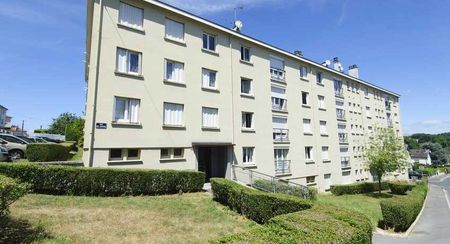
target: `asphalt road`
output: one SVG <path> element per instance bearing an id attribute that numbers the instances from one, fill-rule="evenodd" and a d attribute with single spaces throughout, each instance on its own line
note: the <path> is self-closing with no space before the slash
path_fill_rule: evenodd
<path id="1" fill-rule="evenodd" d="M 408 236 L 404 238 L 388 236 L 379 234 L 374 234 L 373 239 L 373 244 L 398 244 L 409 243 L 413 244 L 417 243 L 424 244 L 450 244 L 450 176 L 436 176 L 429 179 L 430 187 L 423 212 L 418 221 Z"/>

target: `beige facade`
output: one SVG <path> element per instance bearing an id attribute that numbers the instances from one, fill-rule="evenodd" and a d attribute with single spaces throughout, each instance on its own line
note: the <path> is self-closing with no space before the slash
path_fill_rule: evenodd
<path id="1" fill-rule="evenodd" d="M 231 165 L 245 166 L 266 174 L 280 177 L 305 185 L 315 185 L 323 192 L 331 185 L 371 179 L 363 166 L 362 150 L 370 134 L 368 130 L 391 125 L 401 136 L 399 95 L 338 71 L 284 51 L 156 1 L 146 0 L 89 0 L 87 27 L 87 64 L 86 71 L 87 87 L 85 142 L 83 159 L 86 165 L 100 167 L 134 167 L 164 169 L 189 169 L 207 171 L 209 176 L 231 177 Z M 338 119 L 336 110 L 342 106 L 346 117 Z M 307 105 L 302 103 L 307 92 Z M 320 83 L 317 77 L 319 72 L 322 78 Z M 281 64 L 283 69 L 274 69 Z"/>

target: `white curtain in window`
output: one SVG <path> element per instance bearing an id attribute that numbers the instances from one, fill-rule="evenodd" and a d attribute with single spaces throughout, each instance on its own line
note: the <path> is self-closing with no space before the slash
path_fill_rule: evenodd
<path id="1" fill-rule="evenodd" d="M 272 118 L 273 128 L 282 129 L 287 129 L 287 118 L 278 117 L 274 117 Z"/>
<path id="2" fill-rule="evenodd" d="M 244 147 L 243 150 L 243 163 L 253 163 L 254 159 L 253 160 L 254 148 L 250 147 Z"/>
<path id="3" fill-rule="evenodd" d="M 184 24 L 168 19 L 166 19 L 166 37 L 179 41 L 184 41 Z"/>
<path id="4" fill-rule="evenodd" d="M 139 110 L 140 100 L 136 99 L 130 99 L 129 102 L 129 119 L 131 123 L 138 123 L 139 121 Z"/>
<path id="5" fill-rule="evenodd" d="M 307 67 L 301 66 L 300 67 L 300 77 L 305 78 L 307 77 Z"/>
<path id="6" fill-rule="evenodd" d="M 119 13 L 119 23 L 125 25 L 135 28 L 140 29 L 144 28 L 143 27 L 143 9 L 137 8 L 127 4 L 121 2 L 120 4 Z"/>
<path id="7" fill-rule="evenodd" d="M 311 127 L 311 120 L 307 119 L 304 119 L 303 122 L 303 129 L 305 133 L 310 133 L 312 132 Z"/>
<path id="8" fill-rule="evenodd" d="M 285 89 L 272 86 L 271 89 L 271 96 L 274 97 L 285 99 L 286 99 Z"/>
<path id="9" fill-rule="evenodd" d="M 325 108 L 324 97 L 322 96 L 318 96 L 318 104 L 319 108 Z"/>
<path id="10" fill-rule="evenodd" d="M 326 122 L 322 121 L 320 123 L 320 133 L 323 134 L 327 134 Z"/>
<path id="11" fill-rule="evenodd" d="M 219 128 L 218 117 L 218 109 L 214 108 L 203 108 L 202 111 L 202 123 L 203 127 Z"/>
<path id="12" fill-rule="evenodd" d="M 322 147 L 322 159 L 327 160 L 325 159 L 329 159 L 328 147 Z"/>
<path id="13" fill-rule="evenodd" d="M 127 103 L 126 99 L 118 98 L 116 98 L 115 103 L 114 121 L 120 122 L 118 121 L 123 121 L 126 119 L 125 114 L 126 108 L 127 110 Z"/>
<path id="14" fill-rule="evenodd" d="M 183 124 L 183 106 L 182 104 L 164 103 L 164 124 L 167 125 L 173 125 L 182 126 Z"/>
<path id="15" fill-rule="evenodd" d="M 216 73 L 212 71 L 206 69 L 202 69 L 202 83 L 203 87 L 210 88 L 216 88 Z"/>
<path id="16" fill-rule="evenodd" d="M 127 61 L 128 51 L 124 49 L 118 48 L 117 51 L 117 67 L 116 67 L 118 72 L 122 72 L 125 73 L 128 71 L 127 68 Z"/>
<path id="17" fill-rule="evenodd" d="M 279 58 L 271 57 L 270 62 L 270 64 L 271 68 L 275 68 L 277 69 L 284 70 L 284 60 L 283 60 Z"/>
<path id="18" fill-rule="evenodd" d="M 184 81 L 184 64 L 182 63 L 170 61 L 166 61 L 166 79 L 169 80 L 173 81 L 182 82 Z"/>

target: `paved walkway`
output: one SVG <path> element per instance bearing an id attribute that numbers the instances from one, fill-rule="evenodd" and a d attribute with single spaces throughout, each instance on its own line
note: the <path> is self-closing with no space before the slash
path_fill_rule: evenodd
<path id="1" fill-rule="evenodd" d="M 428 244 L 450 244 L 450 203 L 448 202 L 450 199 L 450 176 L 441 175 L 433 177 L 429 179 L 430 188 L 423 212 L 420 218 L 408 237 L 404 238 L 400 238 L 382 235 L 380 234 L 374 234 L 373 241 L 374 244 L 397 244 L 408 243 L 415 244 L 413 243 Z"/>

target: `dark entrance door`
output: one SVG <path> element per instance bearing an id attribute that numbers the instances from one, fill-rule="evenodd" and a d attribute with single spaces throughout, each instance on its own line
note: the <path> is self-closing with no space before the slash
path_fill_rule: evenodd
<path id="1" fill-rule="evenodd" d="M 199 147 L 198 150 L 198 170 L 204 172 L 205 172 L 206 178 L 206 182 L 210 182 L 209 181 L 212 175 L 211 174 L 211 168 L 212 164 L 211 159 L 212 161 L 211 152 L 211 148 L 209 147 Z"/>
<path id="2" fill-rule="evenodd" d="M 197 152 L 198 170 L 204 172 L 206 176 L 206 182 L 209 182 L 211 177 L 216 177 L 225 178 L 226 176 L 229 160 L 229 153 L 232 147 L 227 146 L 197 146 Z"/>

